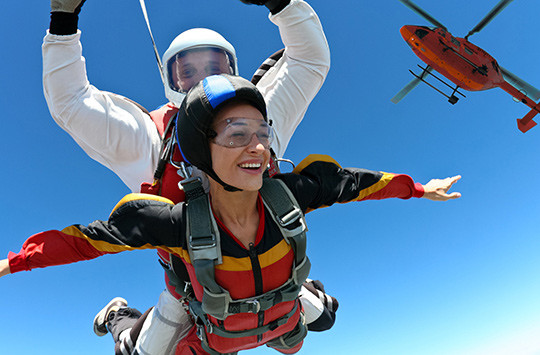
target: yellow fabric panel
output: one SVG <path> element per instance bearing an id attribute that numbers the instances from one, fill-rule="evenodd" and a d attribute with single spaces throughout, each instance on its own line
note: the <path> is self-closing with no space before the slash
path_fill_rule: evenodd
<path id="1" fill-rule="evenodd" d="M 392 180 L 395 175 L 396 174 L 381 172 L 384 174 L 383 175 L 379 181 L 371 186 L 367 188 L 360 191 L 359 196 L 354 200 L 352 201 L 358 201 L 364 198 L 369 195 L 381 190 Z"/>
<path id="2" fill-rule="evenodd" d="M 292 247 L 284 240 L 283 240 L 272 248 L 266 252 L 259 256 L 259 261 L 262 269 L 270 265 L 281 259 L 291 251 Z"/>
<path id="3" fill-rule="evenodd" d="M 338 166 L 341 167 L 341 165 L 331 157 L 327 155 L 315 154 L 311 154 L 305 158 L 294 168 L 293 173 L 297 174 L 311 164 L 315 162 L 321 161 L 322 162 L 329 162 L 333 163 Z"/>
<path id="4" fill-rule="evenodd" d="M 62 232 L 69 235 L 86 240 L 90 244 L 97 250 L 106 252 L 110 253 L 114 253 L 132 250 L 151 249 L 155 249 L 159 248 L 167 251 L 173 253 L 180 253 L 183 249 L 179 247 L 154 246 L 148 243 L 139 247 L 134 247 L 123 245 L 112 244 L 105 241 L 96 240 L 92 239 L 87 236 L 74 226 L 70 226 L 63 229 Z"/>
<path id="5" fill-rule="evenodd" d="M 122 198 L 116 205 L 111 213 L 111 214 L 122 205 L 128 202 L 138 200 L 151 200 L 158 201 L 174 205 L 174 204 L 170 199 L 160 196 L 150 194 L 138 193 L 131 193 Z"/>
<path id="6" fill-rule="evenodd" d="M 232 257 L 228 256 L 222 256 L 223 260 L 223 263 L 215 266 L 215 269 L 226 271 L 247 271 L 252 269 L 251 262 L 249 257 L 239 258 Z"/>
<path id="7" fill-rule="evenodd" d="M 182 259 L 186 261 L 187 263 L 191 264 L 191 261 L 188 250 L 182 248 L 178 248 L 178 256 Z"/>
<path id="8" fill-rule="evenodd" d="M 272 248 L 263 254 L 259 255 L 259 261 L 261 268 L 265 268 L 274 263 L 278 260 L 282 259 L 291 250 L 291 246 L 284 240 L 283 240 Z M 236 258 L 227 256 L 223 256 L 223 263 L 216 266 L 216 269 L 227 271 L 247 271 L 252 269 L 251 261 L 249 257 L 240 258 Z"/>

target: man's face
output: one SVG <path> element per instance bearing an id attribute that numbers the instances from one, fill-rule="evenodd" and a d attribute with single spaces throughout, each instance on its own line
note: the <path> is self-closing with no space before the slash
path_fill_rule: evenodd
<path id="1" fill-rule="evenodd" d="M 224 74 L 232 74 L 232 69 L 227 55 L 222 51 L 218 51 L 206 48 L 204 49 L 193 49 L 182 53 L 171 66 L 171 78 L 176 88 L 182 92 L 186 92 L 203 79 L 211 75 Z"/>

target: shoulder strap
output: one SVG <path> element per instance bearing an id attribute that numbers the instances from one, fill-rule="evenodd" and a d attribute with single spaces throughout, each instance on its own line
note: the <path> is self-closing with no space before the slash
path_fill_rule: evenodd
<path id="1" fill-rule="evenodd" d="M 277 224 L 286 240 L 293 248 L 295 255 L 295 265 L 293 269 L 293 279 L 296 285 L 300 285 L 307 279 L 311 265 L 306 254 L 306 233 L 307 229 L 304 216 L 299 204 L 287 186 L 279 179 L 268 178 L 264 180 L 263 186 L 260 192 L 265 205 L 271 213 L 271 216 Z"/>
<path id="2" fill-rule="evenodd" d="M 152 120 L 154 122 L 159 133 L 163 137 L 167 136 L 171 123 L 175 121 L 172 118 L 178 113 L 178 108 L 169 103 L 168 103 L 153 111 L 149 113 Z"/>

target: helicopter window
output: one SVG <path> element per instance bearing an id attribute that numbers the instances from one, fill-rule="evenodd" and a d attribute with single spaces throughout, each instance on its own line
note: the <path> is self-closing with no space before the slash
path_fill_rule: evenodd
<path id="1" fill-rule="evenodd" d="M 474 54 L 474 53 L 471 49 L 466 46 L 464 46 L 464 49 L 466 53 L 470 55 Z"/>
<path id="2" fill-rule="evenodd" d="M 415 35 L 420 39 L 421 39 L 426 36 L 429 32 L 426 30 L 422 29 L 418 29 L 415 31 Z"/>
<path id="3" fill-rule="evenodd" d="M 451 41 L 455 46 L 459 48 L 460 46 L 460 42 L 456 39 L 453 37 L 451 37 Z"/>

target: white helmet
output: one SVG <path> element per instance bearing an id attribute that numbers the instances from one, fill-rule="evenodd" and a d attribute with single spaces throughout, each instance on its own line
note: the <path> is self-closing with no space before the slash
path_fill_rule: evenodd
<path id="1" fill-rule="evenodd" d="M 212 30 L 203 28 L 195 28 L 186 31 L 177 36 L 172 42 L 163 56 L 163 67 L 165 95 L 169 101 L 179 108 L 187 91 L 196 83 L 192 83 L 189 87 L 183 88 L 179 81 L 175 72 L 173 66 L 181 56 L 191 50 L 212 49 L 225 54 L 228 62 L 228 71 L 224 74 L 229 74 L 238 75 L 238 70 L 236 54 L 234 47 L 222 36 L 218 33 Z M 207 75 L 224 73 L 222 69 L 220 73 L 210 73 Z"/>

